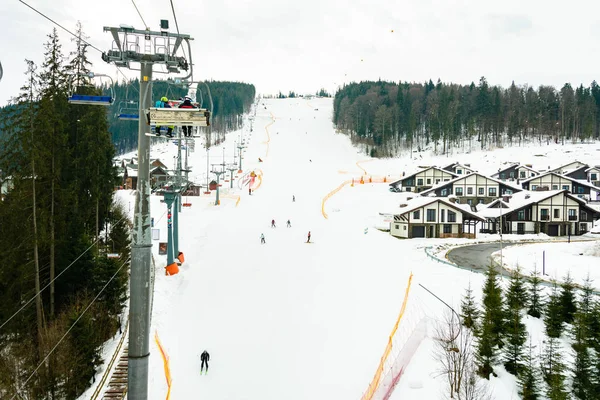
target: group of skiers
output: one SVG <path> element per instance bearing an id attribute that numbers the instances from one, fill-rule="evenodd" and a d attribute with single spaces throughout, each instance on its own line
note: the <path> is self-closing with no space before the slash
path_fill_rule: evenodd
<path id="1" fill-rule="evenodd" d="M 188 96 L 183 97 L 179 100 L 182 101 L 178 108 L 187 109 L 193 109 L 198 108 L 192 103 L 192 99 Z M 172 108 L 168 102 L 169 102 L 168 98 L 164 95 L 160 100 L 156 102 L 155 107 L 158 108 Z M 193 126 L 182 126 L 184 137 L 192 137 L 193 133 Z M 168 126 L 166 136 L 172 139 L 173 135 L 173 130 L 174 126 Z M 155 131 L 157 136 L 161 136 L 161 126 L 156 126 Z"/>
<path id="2" fill-rule="evenodd" d="M 260 236 L 261 244 L 266 244 L 265 236 L 262 232 Z M 310 243 L 311 236 L 311 232 L 309 231 L 307 236 L 307 240 L 306 243 Z M 276 223 L 274 219 L 272 219 L 271 224 L 271 228 L 276 228 Z M 288 219 L 286 223 L 286 228 L 291 228 L 291 221 Z M 292 198 L 292 202 L 295 202 L 295 195 L 293 195 Z"/>

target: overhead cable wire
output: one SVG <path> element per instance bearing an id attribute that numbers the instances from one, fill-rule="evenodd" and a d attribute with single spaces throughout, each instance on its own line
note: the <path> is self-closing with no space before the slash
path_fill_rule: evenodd
<path id="1" fill-rule="evenodd" d="M 74 322 L 56 344 L 49 352 L 24 382 L 11 399 L 11 400 L 16 398 L 24 387 L 40 368 L 46 362 L 50 356 L 56 349 L 70 332 L 87 311 L 99 297 L 116 276 L 127 263 L 130 259 L 126 260 L 106 283 L 104 286 L 76 320 Z"/>
<path id="2" fill-rule="evenodd" d="M 174 19 L 175 24 L 178 35 L 180 35 L 179 26 L 178 28 L 178 23 L 174 7 L 173 0 L 170 0 L 170 2 Z M 187 58 L 185 51 L 185 48 L 182 46 L 181 48 L 183 52 L 184 58 Z M 194 67 L 190 66 L 192 69 L 192 74 L 193 72 L 193 68 Z M 193 76 L 191 76 L 191 80 L 193 81 Z"/>
<path id="3" fill-rule="evenodd" d="M 100 241 L 101 237 L 99 237 L 94 242 L 73 261 L 62 271 L 57 275 L 55 277 L 30 299 L 0 326 L 0 330 L 6 325 L 19 313 L 37 297 L 47 288 L 62 275 L 73 265 L 86 253 Z M 115 225 L 119 223 L 127 217 L 123 216 Z"/>
<path id="4" fill-rule="evenodd" d="M 148 29 L 148 25 L 145 22 L 145 21 L 138 8 L 134 0 L 131 0 L 136 10 L 142 21 L 144 25 L 144 28 Z"/>
<path id="5" fill-rule="evenodd" d="M 44 14 L 22 0 L 17 0 L 40 15 L 59 27 L 70 34 L 76 38 L 80 39 L 80 40 L 101 53 L 105 53 L 104 52 L 95 46 L 83 39 L 78 36 L 63 26 Z"/>

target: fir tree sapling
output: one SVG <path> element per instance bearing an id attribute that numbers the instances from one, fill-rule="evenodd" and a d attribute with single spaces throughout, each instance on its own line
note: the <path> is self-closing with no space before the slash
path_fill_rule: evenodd
<path id="1" fill-rule="evenodd" d="M 536 267 L 534 270 L 529 280 L 528 290 L 529 292 L 529 299 L 528 314 L 535 318 L 540 318 L 542 312 L 544 299 L 540 289 L 541 281 L 540 274 Z"/>
<path id="2" fill-rule="evenodd" d="M 477 320 L 479 316 L 479 311 L 477 308 L 471 287 L 471 283 L 470 281 L 465 294 L 461 302 L 461 314 L 462 324 L 467 328 L 471 329 L 475 328 L 477 324 Z"/>
<path id="3" fill-rule="evenodd" d="M 548 337 L 552 338 L 556 338 L 560 337 L 563 329 L 562 310 L 560 298 L 558 291 L 558 287 L 556 281 L 553 281 L 552 291 L 549 297 L 548 302 L 546 309 L 546 315 L 544 319 L 546 333 Z"/>
<path id="4" fill-rule="evenodd" d="M 547 384 L 546 396 L 547 396 L 549 400 L 566 400 L 569 398 L 565 386 L 565 372 L 566 368 L 563 362 L 561 354 L 561 350 L 559 342 L 556 338 L 549 337 L 545 344 L 545 345 L 542 357 L 542 373 L 544 380 Z"/>
<path id="5" fill-rule="evenodd" d="M 536 400 L 540 398 L 540 379 L 537 358 L 533 353 L 535 346 L 532 345 L 530 336 L 529 345 L 523 355 L 523 364 L 518 375 L 519 393 L 521 396 L 522 400 Z"/>
<path id="6" fill-rule="evenodd" d="M 562 321 L 566 323 L 572 323 L 573 321 L 574 315 L 577 310 L 577 308 L 574 291 L 575 287 L 572 278 L 568 272 L 561 286 L 561 292 L 560 296 L 561 310 Z"/>

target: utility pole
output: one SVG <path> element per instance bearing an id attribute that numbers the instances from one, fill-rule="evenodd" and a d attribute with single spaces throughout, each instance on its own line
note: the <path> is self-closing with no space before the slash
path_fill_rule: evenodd
<path id="1" fill-rule="evenodd" d="M 143 117 L 152 105 L 152 86 L 153 64 L 165 65 L 167 73 L 178 73 L 182 70 L 188 71 L 191 61 L 191 51 L 190 40 L 194 40 L 189 35 L 168 33 L 168 20 L 161 20 L 161 31 L 137 30 L 130 26 L 112 27 L 103 27 L 104 32 L 110 32 L 113 38 L 112 49 L 101 55 L 105 62 L 132 69 L 131 63 L 139 64 L 140 72 L 138 142 L 138 177 L 133 222 L 131 259 L 129 329 L 127 396 L 129 400 L 148 400 L 148 369 L 150 332 L 152 255 L 150 197 L 151 190 L 149 176 L 150 137 L 145 135 L 150 129 L 148 120 Z M 184 40 L 187 45 L 190 62 L 176 54 Z"/>

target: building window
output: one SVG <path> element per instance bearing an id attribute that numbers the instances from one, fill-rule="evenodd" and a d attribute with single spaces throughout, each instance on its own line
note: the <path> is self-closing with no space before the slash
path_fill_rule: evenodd
<path id="1" fill-rule="evenodd" d="M 520 178 L 526 178 L 526 174 L 525 171 L 520 171 Z"/>
<path id="2" fill-rule="evenodd" d="M 555 208 L 554 211 L 554 218 L 560 218 L 560 210 L 559 208 Z"/>
<path id="3" fill-rule="evenodd" d="M 547 209 L 543 208 L 545 209 L 540 209 L 541 220 L 544 221 L 550 220 L 549 219 L 549 209 Z"/>
<path id="4" fill-rule="evenodd" d="M 558 185 L 552 185 L 552 190 L 558 190 Z"/>
<path id="5" fill-rule="evenodd" d="M 395 226 L 396 231 L 397 230 L 399 229 L 399 225 L 397 223 Z"/>
<path id="6" fill-rule="evenodd" d="M 594 181 L 598 180 L 597 178 L 597 174 L 595 173 L 591 173 L 591 176 L 590 177 L 592 181 Z"/>
<path id="7" fill-rule="evenodd" d="M 587 223 L 581 223 L 580 226 L 580 231 L 583 232 L 587 232 Z"/>
<path id="8" fill-rule="evenodd" d="M 503 180 L 507 177 L 506 176 L 504 172 L 503 172 L 501 173 L 500 174 L 500 179 Z"/>
<path id="9" fill-rule="evenodd" d="M 448 222 L 456 222 L 456 213 L 452 211 L 448 210 Z"/>
<path id="10" fill-rule="evenodd" d="M 483 187 L 479 187 L 481 188 L 478 188 L 478 194 L 482 196 L 485 194 L 485 191 Z"/>
<path id="11" fill-rule="evenodd" d="M 581 218 L 579 219 L 586 221 L 587 221 L 587 212 L 585 211 L 581 211 Z"/>
<path id="12" fill-rule="evenodd" d="M 417 186 L 423 186 L 423 180 L 424 179 L 421 178 L 417 179 Z"/>
<path id="13" fill-rule="evenodd" d="M 405 231 L 407 230 L 407 226 L 405 224 L 403 227 Z"/>
<path id="14" fill-rule="evenodd" d="M 441 209 L 441 222 L 445 222 L 445 209 Z"/>
<path id="15" fill-rule="evenodd" d="M 457 173 L 456 171 L 457 174 L 462 174 L 463 172 L 463 170 L 461 169 L 457 169 Z"/>
<path id="16" fill-rule="evenodd" d="M 568 209 L 568 220 L 571 221 L 576 221 L 577 219 L 577 210 L 575 209 Z"/>
<path id="17" fill-rule="evenodd" d="M 431 178 L 427 178 L 426 182 L 427 180 L 427 185 L 430 185 L 431 183 Z"/>
<path id="18" fill-rule="evenodd" d="M 584 188 L 580 186 L 579 188 L 578 186 L 578 192 L 579 194 L 583 194 L 584 192 Z"/>
<path id="19" fill-rule="evenodd" d="M 489 197 L 496 197 L 497 193 L 497 191 L 495 187 L 491 187 L 489 188 L 488 189 Z"/>
<path id="20" fill-rule="evenodd" d="M 570 191 L 570 189 L 569 185 L 563 185 L 562 188 L 562 190 L 565 190 Z"/>
<path id="21" fill-rule="evenodd" d="M 473 204 L 473 200 L 471 199 L 467 199 L 467 204 L 472 205 Z"/>
<path id="22" fill-rule="evenodd" d="M 452 226 L 448 224 L 444 224 L 443 227 L 443 233 L 448 234 L 452 233 Z"/>
<path id="23" fill-rule="evenodd" d="M 483 199 L 479 199 L 478 202 L 478 204 L 484 204 L 484 200 Z"/>
<path id="24" fill-rule="evenodd" d="M 473 193 L 473 189 L 472 187 L 468 187 L 467 189 L 467 193 L 468 195 L 472 195 Z"/>
<path id="25" fill-rule="evenodd" d="M 427 222 L 435 222 L 435 218 L 436 210 L 434 209 L 427 209 Z"/>
<path id="26" fill-rule="evenodd" d="M 515 174 L 514 171 L 511 171 L 509 174 L 510 178 L 513 179 L 514 179 Z"/>
<path id="27" fill-rule="evenodd" d="M 536 190 L 538 186 L 536 185 L 532 185 L 531 188 L 532 191 L 535 191 Z"/>
<path id="28" fill-rule="evenodd" d="M 439 184 L 440 180 L 441 179 L 436 179 L 435 181 L 436 185 Z"/>
<path id="29" fill-rule="evenodd" d="M 519 210 L 518 213 L 518 217 L 517 215 L 519 221 L 525 220 L 525 211 L 523 210 Z"/>
<path id="30" fill-rule="evenodd" d="M 455 190 L 455 194 L 458 196 L 462 196 L 463 194 L 463 188 L 461 187 L 456 187 Z"/>
<path id="31" fill-rule="evenodd" d="M 441 196 L 445 197 L 446 196 L 448 195 L 448 190 L 449 189 L 445 188 L 441 190 Z"/>
<path id="32" fill-rule="evenodd" d="M 415 220 L 419 220 L 420 218 L 420 210 L 418 210 L 413 212 L 413 219 Z"/>

